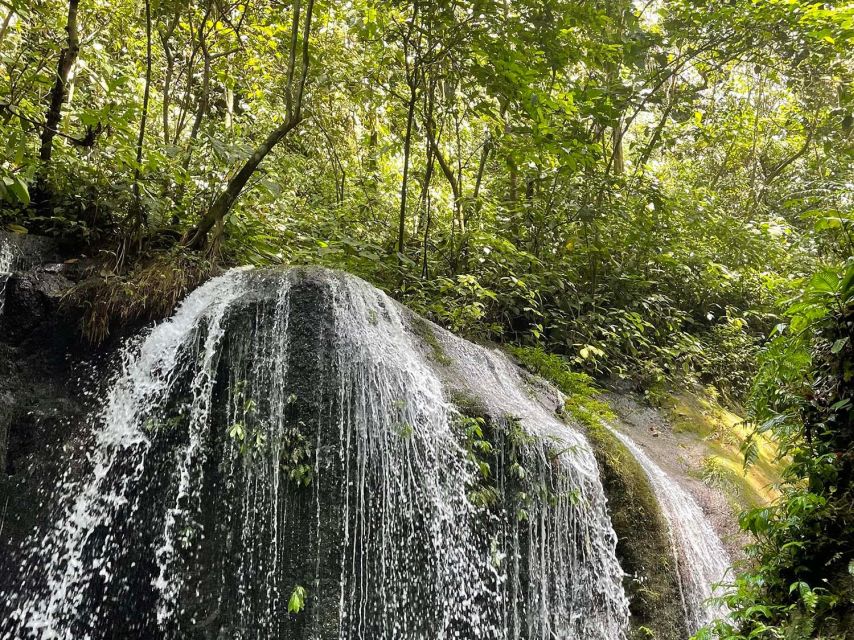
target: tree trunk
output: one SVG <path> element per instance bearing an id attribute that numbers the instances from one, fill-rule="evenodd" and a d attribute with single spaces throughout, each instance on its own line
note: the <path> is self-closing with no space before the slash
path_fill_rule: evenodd
<path id="1" fill-rule="evenodd" d="M 0 25 L 0 44 L 5 37 L 6 33 L 11 22 L 11 20 L 15 13 L 14 9 L 8 7 L 8 11 L 3 21 L 2 25 Z"/>
<path id="2" fill-rule="evenodd" d="M 170 126 L 170 116 L 171 91 L 175 65 L 175 58 L 171 46 L 171 38 L 178 23 L 180 16 L 180 10 L 176 9 L 172 20 L 167 26 L 165 31 L 158 29 L 162 47 L 166 61 L 166 66 L 164 71 L 164 75 L 162 93 L 162 117 L 163 141 L 166 145 L 170 144 L 170 136 L 169 132 Z"/>
<path id="3" fill-rule="evenodd" d="M 198 249 L 203 246 L 208 232 L 221 220 L 225 218 L 237 198 L 260 163 L 279 142 L 294 128 L 300 123 L 298 119 L 289 119 L 268 135 L 264 142 L 255 151 L 238 172 L 228 183 L 227 187 L 216 199 L 194 229 L 187 234 L 184 241 L 184 246 L 191 249 Z"/>
<path id="4" fill-rule="evenodd" d="M 151 11 L 150 0 L 145 0 L 146 28 L 146 70 L 142 110 L 136 148 L 136 165 L 134 169 L 134 177 L 133 190 L 137 212 L 137 227 L 141 221 L 142 211 L 139 183 L 143 153 L 143 147 L 148 114 L 152 68 L 152 56 Z"/>
<path id="5" fill-rule="evenodd" d="M 623 144 L 622 118 L 618 118 L 615 122 L 612 128 L 613 160 L 613 166 L 614 174 L 618 176 L 623 175 L 625 168 Z"/>
<path id="6" fill-rule="evenodd" d="M 397 249 L 399 254 L 403 255 L 405 235 L 406 212 L 408 185 L 408 177 L 410 160 L 412 132 L 417 96 L 417 69 L 415 69 L 415 76 L 412 80 L 410 86 L 410 95 L 408 103 L 406 131 L 404 141 L 404 149 L 403 172 L 401 188 L 398 236 Z"/>
<path id="7" fill-rule="evenodd" d="M 45 165 L 50 163 L 52 155 L 52 142 L 58 130 L 62 115 L 62 105 L 66 96 L 69 74 L 78 56 L 79 50 L 79 41 L 77 19 L 79 0 L 69 0 L 69 6 L 66 26 L 67 38 L 66 46 L 60 53 L 55 81 L 49 95 L 50 99 L 44 126 L 42 130 L 39 155 L 41 162 Z"/>

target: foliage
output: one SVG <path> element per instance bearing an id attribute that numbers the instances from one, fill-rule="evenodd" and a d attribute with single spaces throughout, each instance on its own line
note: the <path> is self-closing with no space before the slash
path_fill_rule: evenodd
<path id="1" fill-rule="evenodd" d="M 100 344 L 108 337 L 112 328 L 117 324 L 136 324 L 163 317 L 171 313 L 186 294 L 214 274 L 217 270 L 210 261 L 201 256 L 177 250 L 167 253 L 157 254 L 137 262 L 132 270 L 121 275 L 107 270 L 83 280 L 64 294 L 63 304 L 82 310 L 84 336 L 93 344 Z"/>
<path id="2" fill-rule="evenodd" d="M 227 427 L 227 433 L 241 455 L 251 459 L 272 451 L 278 451 L 280 468 L 285 476 L 298 487 L 308 487 L 314 478 L 314 470 L 311 463 L 314 452 L 307 433 L 307 425 L 297 417 L 297 396 L 292 394 L 287 398 L 285 409 L 287 419 L 279 433 L 275 435 L 275 442 L 270 439 L 270 427 L 258 413 L 256 400 L 247 393 L 246 380 L 241 380 L 234 384 L 231 390 L 234 419 Z"/>
<path id="3" fill-rule="evenodd" d="M 729 494 L 733 494 L 737 495 L 740 491 L 740 479 L 736 477 L 732 470 L 726 467 L 717 456 L 708 456 L 702 460 L 702 476 L 703 482 L 709 486 L 723 490 Z"/>
<path id="4" fill-rule="evenodd" d="M 499 496 L 492 479 L 492 461 L 494 448 L 490 439 L 496 437 L 492 432 L 492 425 L 488 424 L 486 418 L 479 416 L 468 416 L 462 413 L 457 424 L 457 430 L 461 433 L 467 452 L 468 459 L 476 467 L 478 474 L 474 483 L 469 489 L 468 494 L 471 503 L 481 508 L 487 508 L 493 506 L 497 501 Z"/>
<path id="5" fill-rule="evenodd" d="M 734 399 L 742 398 L 754 371 L 758 341 L 775 325 L 775 302 L 826 255 L 837 258 L 851 252 L 850 152 L 851 127 L 851 8 L 800 2 L 685 2 L 646 3 L 552 0 L 508 3 L 357 0 L 344 6 L 323 2 L 153 2 L 149 41 L 145 13 L 129 0 L 70 0 L 62 2 L 6 2 L 0 34 L 0 131 L 6 147 L 0 167 L 0 222 L 63 237 L 71 254 L 99 255 L 108 300 L 153 253 L 202 244 L 213 264 L 317 263 L 348 269 L 376 283 L 446 327 L 469 336 L 546 347 L 594 376 L 619 376 L 646 388 L 688 375 L 719 386 Z M 53 113 L 50 98 L 69 50 L 69 2 L 77 5 L 78 49 L 68 71 L 49 160 L 36 153 Z M 105 302 L 90 319 L 94 337 L 103 337 L 108 315 L 123 315 L 123 304 Z M 156 297 L 142 296 L 140 303 L 164 312 Z"/>
<path id="6" fill-rule="evenodd" d="M 303 586 L 297 584 L 294 588 L 288 602 L 288 612 L 293 615 L 300 613 L 304 609 L 307 592 Z"/>
<path id="7" fill-rule="evenodd" d="M 531 372 L 540 376 L 552 383 L 566 396 L 564 408 L 569 414 L 584 424 L 589 425 L 599 424 L 602 419 L 612 419 L 614 415 L 607 403 L 597 398 L 598 393 L 590 376 L 584 373 L 572 371 L 566 359 L 559 355 L 547 353 L 540 347 L 509 347 L 509 350 L 519 363 Z"/>
<path id="8" fill-rule="evenodd" d="M 738 578 L 726 600 L 733 610 L 732 621 L 721 621 L 699 637 L 742 638 L 844 638 L 854 622 L 854 458 L 854 351 L 852 345 L 854 322 L 854 263 L 850 262 L 839 274 L 829 269 L 818 272 L 789 306 L 788 319 L 762 356 L 761 366 L 750 401 L 756 434 L 771 433 L 778 444 L 780 457 L 787 459 L 782 496 L 772 505 L 746 511 L 740 518 L 741 527 L 755 536 L 748 550 L 754 564 Z M 744 446 L 746 464 L 753 462 L 755 439 Z"/>

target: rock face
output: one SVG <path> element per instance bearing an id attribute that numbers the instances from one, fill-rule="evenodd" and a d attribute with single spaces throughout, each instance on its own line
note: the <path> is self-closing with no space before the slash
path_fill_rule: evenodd
<path id="1" fill-rule="evenodd" d="M 65 380 L 65 357 L 74 340 L 72 327 L 62 326 L 57 311 L 61 295 L 70 284 L 62 275 L 41 270 L 28 271 L 31 267 L 57 259 L 57 248 L 50 239 L 0 232 L 0 473 L 13 474 L 20 461 L 30 453 L 29 448 L 40 446 L 51 429 L 45 417 L 66 414 L 70 408 L 63 400 L 64 393 L 56 387 Z M 38 429 L 44 433 L 34 434 Z"/>
<path id="2" fill-rule="evenodd" d="M 583 436 L 554 416 L 556 394 L 525 377 L 501 354 L 468 343 L 422 321 L 365 283 L 337 272 L 298 269 L 285 272 L 235 271 L 211 281 L 190 295 L 173 317 L 127 348 L 124 368 L 94 415 L 87 457 L 76 455 L 45 509 L 48 523 L 0 573 L 0 638 L 244 638 L 248 639 L 421 638 L 624 638 L 628 628 L 628 608 L 597 464 Z"/>
<path id="3" fill-rule="evenodd" d="M 0 231 L 0 272 L 24 271 L 41 264 L 59 262 L 59 249 L 56 242 L 51 238 L 26 234 L 16 234 Z"/>
<path id="4" fill-rule="evenodd" d="M 562 414 L 564 397 L 543 381 L 522 372 L 498 350 L 471 344 L 431 324 L 355 277 L 322 269 L 234 270 L 193 291 L 172 318 L 132 339 L 118 352 L 95 353 L 78 342 L 77 321 L 58 303 L 74 274 L 55 265 L 9 276 L 0 328 L 0 595 L 0 640 L 215 639 L 568 639 L 681 638 L 708 614 L 699 599 L 686 597 L 684 587 L 705 579 L 676 542 L 693 529 L 660 511 L 661 472 L 601 423 L 598 438 L 585 420 L 596 454 L 578 426 Z M 656 551 L 641 549 L 635 531 L 642 526 Z"/>
<path id="5" fill-rule="evenodd" d="M 34 527 L 39 510 L 40 485 L 48 483 L 55 475 L 54 465 L 62 462 L 62 446 L 84 410 L 76 385 L 71 363 L 81 353 L 74 320 L 59 311 L 60 298 L 70 284 L 61 274 L 38 268 L 22 271 L 56 259 L 56 248 L 50 239 L 7 234 L 0 232 L 0 339 L 0 532 L 0 567 L 11 562 L 11 552 Z"/>

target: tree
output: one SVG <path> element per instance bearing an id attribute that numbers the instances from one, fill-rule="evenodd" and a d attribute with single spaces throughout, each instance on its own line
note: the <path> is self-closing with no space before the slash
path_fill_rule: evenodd
<path id="1" fill-rule="evenodd" d="M 310 61 L 309 50 L 312 16 L 314 8 L 314 0 L 308 0 L 304 17 L 301 17 L 302 7 L 302 0 L 293 0 L 292 9 L 292 22 L 286 88 L 286 116 L 283 122 L 269 133 L 264 140 L 229 181 L 226 186 L 197 224 L 184 237 L 183 244 L 188 248 L 199 249 L 205 242 L 209 231 L 216 225 L 221 223 L 257 168 L 264 159 L 303 119 L 302 104 Z M 298 70 L 296 63 L 298 50 L 302 51 Z M 302 36 L 300 44 L 300 31 L 302 19 Z"/>
<path id="2" fill-rule="evenodd" d="M 53 139 L 57 135 L 62 116 L 62 106 L 67 94 L 69 75 L 79 53 L 79 42 L 77 14 L 80 0 L 69 0 L 67 19 L 65 28 L 67 35 L 66 45 L 60 52 L 54 83 L 49 95 L 49 103 L 46 111 L 44 124 L 41 135 L 39 155 L 41 161 L 46 165 L 50 163 L 53 152 Z"/>

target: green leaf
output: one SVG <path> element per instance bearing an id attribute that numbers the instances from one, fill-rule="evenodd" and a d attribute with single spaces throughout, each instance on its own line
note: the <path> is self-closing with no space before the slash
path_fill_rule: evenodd
<path id="1" fill-rule="evenodd" d="M 305 588 L 298 584 L 294 589 L 290 597 L 288 604 L 288 612 L 292 614 L 298 614 L 304 609 L 306 596 L 306 592 Z"/>
<path id="2" fill-rule="evenodd" d="M 12 183 L 7 185 L 7 189 L 16 198 L 18 202 L 26 206 L 30 204 L 30 197 L 27 186 L 21 179 L 16 176 L 12 179 Z"/>
<path id="3" fill-rule="evenodd" d="M 812 290 L 822 293 L 834 293 L 839 289 L 840 279 L 838 274 L 831 270 L 826 270 L 818 273 L 811 279 L 809 285 Z"/>

